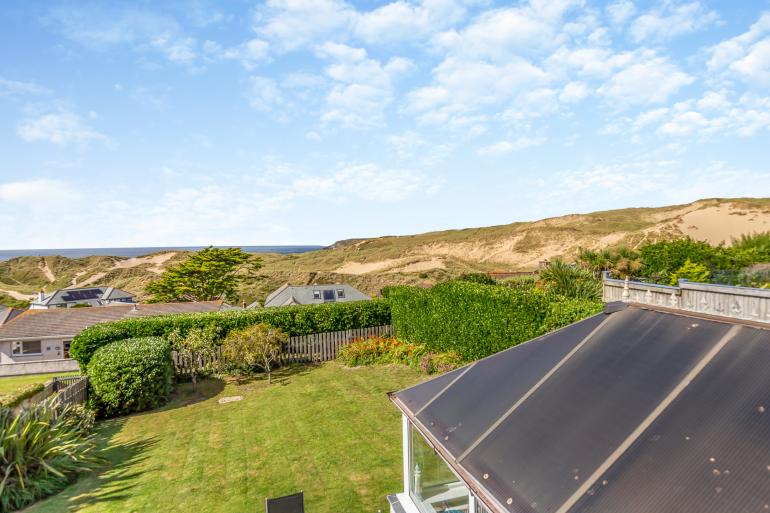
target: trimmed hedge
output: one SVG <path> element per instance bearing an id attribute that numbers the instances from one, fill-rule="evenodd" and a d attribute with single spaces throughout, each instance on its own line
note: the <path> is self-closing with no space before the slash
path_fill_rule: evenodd
<path id="1" fill-rule="evenodd" d="M 159 337 L 146 337 L 118 341 L 104 346 L 96 351 L 87 368 L 91 393 L 92 404 L 102 416 L 109 416 L 123 415 L 155 408 L 165 403 L 172 389 L 173 370 L 170 343 Z"/>
<path id="2" fill-rule="evenodd" d="M 390 324 L 390 310 L 387 302 L 375 300 L 343 303 L 328 303 L 319 305 L 291 306 L 264 309 L 156 316 L 128 319 L 95 325 L 84 330 L 74 338 L 71 347 L 71 356 L 84 368 L 88 365 L 95 351 L 106 344 L 123 339 L 152 336 L 166 336 L 177 328 L 184 334 L 193 327 L 203 327 L 214 324 L 218 327 L 220 336 L 225 337 L 229 331 L 261 323 L 265 323 L 280 329 L 291 336 L 369 327 Z"/>
<path id="3" fill-rule="evenodd" d="M 13 408 L 19 405 L 25 400 L 34 396 L 45 389 L 44 383 L 34 383 L 25 385 L 14 391 L 1 397 L 0 398 L 0 406 L 8 408 Z"/>
<path id="4" fill-rule="evenodd" d="M 466 361 L 482 358 L 570 323 L 601 310 L 601 302 L 569 299 L 535 290 L 526 290 L 456 281 L 444 283 L 427 290 L 414 287 L 394 287 L 386 289 L 385 293 L 391 308 L 393 326 L 398 337 L 412 342 L 424 344 L 431 351 L 443 352 L 456 351 Z"/>

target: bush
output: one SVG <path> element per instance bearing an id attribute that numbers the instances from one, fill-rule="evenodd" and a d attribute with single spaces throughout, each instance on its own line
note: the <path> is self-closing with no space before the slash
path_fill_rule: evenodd
<path id="1" fill-rule="evenodd" d="M 382 364 L 399 363 L 413 366 L 426 351 L 424 347 L 416 344 L 411 344 L 392 337 L 373 336 L 367 338 L 357 339 L 344 346 L 340 350 L 338 359 L 344 364 L 351 367 L 356 366 Z"/>
<path id="2" fill-rule="evenodd" d="M 465 362 L 484 357 L 540 335 L 548 330 L 558 328 L 576 320 L 575 316 L 600 310 L 600 302 L 577 299 L 572 300 L 538 290 L 522 290 L 506 287 L 457 282 L 448 282 L 427 290 L 414 287 L 392 287 L 384 291 L 391 306 L 392 323 L 398 337 L 413 343 L 424 344 L 427 351 L 437 353 L 456 352 Z M 567 303 L 562 309 L 554 306 L 563 302 Z"/>
<path id="3" fill-rule="evenodd" d="M 97 350 L 87 368 L 91 391 L 91 402 L 100 414 L 108 417 L 142 411 L 160 406 L 166 401 L 171 391 L 173 372 L 170 354 L 171 350 L 169 342 L 157 337 L 147 337 L 114 342 Z"/>
<path id="4" fill-rule="evenodd" d="M 13 408 L 17 406 L 27 399 L 35 395 L 44 390 L 44 383 L 35 383 L 23 386 L 16 390 L 0 397 L 0 406 L 8 408 Z"/>
<path id="5" fill-rule="evenodd" d="M 4 472 L 0 481 L 0 511 L 13 511 L 24 507 L 41 498 L 55 493 L 71 482 L 78 473 L 95 467 L 100 461 L 95 455 L 95 446 L 88 423 L 82 421 L 82 408 L 65 407 L 57 411 L 50 401 L 44 401 L 16 415 L 9 408 L 0 408 L 0 468 Z"/>
<path id="6" fill-rule="evenodd" d="M 373 300 L 342 303 L 329 303 L 318 305 L 294 306 L 249 310 L 156 316 L 128 319 L 95 325 L 84 330 L 75 337 L 71 345 L 71 354 L 83 369 L 87 366 L 95 351 L 101 347 L 115 341 L 130 338 L 154 336 L 166 337 L 177 328 L 183 336 L 192 328 L 202 328 L 213 324 L 219 327 L 221 336 L 226 336 L 230 331 L 261 323 L 265 323 L 280 329 L 290 336 L 295 336 L 376 326 L 390 324 L 390 311 L 387 302 Z"/>
<path id="7" fill-rule="evenodd" d="M 289 337 L 279 329 L 261 323 L 252 326 L 231 332 L 225 340 L 222 346 L 222 355 L 230 367 L 244 371 L 249 372 L 259 365 L 267 374 L 269 383 L 271 383 L 271 365 L 276 362 L 287 342 Z"/>
<path id="8" fill-rule="evenodd" d="M 338 360 L 349 367 L 366 365 L 389 364 L 404 364 L 418 369 L 425 373 L 444 372 L 455 368 L 463 363 L 462 359 L 459 354 L 454 351 L 443 353 L 430 353 L 423 345 L 410 343 L 391 337 L 374 336 L 367 338 L 355 340 L 340 349 Z"/>
<path id="9" fill-rule="evenodd" d="M 456 279 L 459 281 L 463 281 L 487 285 L 496 285 L 497 283 L 492 277 L 485 273 L 466 273 L 461 275 Z"/>
<path id="10" fill-rule="evenodd" d="M 687 259 L 684 264 L 673 273 L 671 275 L 669 285 L 676 286 L 681 278 L 683 279 L 695 282 L 707 282 L 710 275 L 709 268 L 703 264 L 693 262 L 689 259 Z"/>
<path id="11" fill-rule="evenodd" d="M 557 329 L 603 311 L 603 304 L 599 301 L 588 301 L 581 299 L 572 298 L 554 297 L 550 304 L 549 311 L 543 323 L 541 330 L 544 333 Z"/>

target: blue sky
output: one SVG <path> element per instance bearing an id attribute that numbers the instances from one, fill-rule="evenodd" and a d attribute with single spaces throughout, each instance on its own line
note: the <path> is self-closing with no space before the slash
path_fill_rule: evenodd
<path id="1" fill-rule="evenodd" d="M 437 0 L 352 3 L 340 0 L 109 2 L 5 2 L 0 13 L 0 249 L 21 248 L 218 244 L 326 244 L 338 239 L 497 224 L 593 210 L 681 203 L 705 197 L 770 196 L 770 1 L 643 1 L 539 0 L 506 3 L 481 0 Z"/>

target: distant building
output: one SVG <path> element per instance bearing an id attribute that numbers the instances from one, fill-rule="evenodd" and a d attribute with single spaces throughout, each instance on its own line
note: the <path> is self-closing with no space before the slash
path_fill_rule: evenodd
<path id="1" fill-rule="evenodd" d="M 266 307 L 274 307 L 292 305 L 297 305 L 320 304 L 330 302 L 347 302 L 354 301 L 371 300 L 372 298 L 351 286 L 344 284 L 294 286 L 286 284 L 281 287 L 267 296 L 264 305 Z M 247 307 L 254 308 L 259 306 L 256 301 Z"/>
<path id="2" fill-rule="evenodd" d="M 10 307 L 4 305 L 0 305 L 0 326 L 10 321 L 17 316 L 24 312 L 26 310 Z"/>
<path id="3" fill-rule="evenodd" d="M 99 323 L 144 316 L 221 311 L 231 308 L 219 301 L 197 302 L 118 305 L 102 308 L 58 308 L 27 310 L 0 326 L 0 376 L 40 373 L 45 372 L 61 372 L 78 369 L 77 363 L 69 357 L 70 341 L 82 330 Z"/>
<path id="4" fill-rule="evenodd" d="M 111 287 L 98 286 L 96 287 L 63 289 L 57 290 L 49 295 L 45 295 L 43 291 L 39 292 L 37 299 L 31 302 L 30 307 L 32 309 L 69 308 L 77 305 L 94 306 L 103 306 L 115 304 L 135 303 L 133 294 L 117 288 Z"/>

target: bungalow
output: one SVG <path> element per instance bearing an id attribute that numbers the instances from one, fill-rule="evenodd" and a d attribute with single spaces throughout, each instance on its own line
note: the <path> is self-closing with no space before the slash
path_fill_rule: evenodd
<path id="1" fill-rule="evenodd" d="M 203 302 L 118 305 L 102 308 L 57 308 L 26 311 L 0 326 L 0 376 L 78 370 L 77 361 L 70 359 L 69 350 L 71 340 L 83 329 L 99 323 L 135 317 L 168 314 L 218 311 L 229 307 L 218 301 Z"/>
<path id="2" fill-rule="evenodd" d="M 392 513 L 710 513 L 770 511 L 770 291 L 684 283 L 661 292 L 650 285 L 621 283 L 605 284 L 605 294 L 621 293 L 627 302 L 607 303 L 604 312 L 389 396 L 402 415 L 404 491 L 389 497 Z M 629 302 L 637 293 L 652 304 Z"/>
<path id="3" fill-rule="evenodd" d="M 264 304 L 265 307 L 272 307 L 292 305 L 296 305 L 319 304 L 327 302 L 345 302 L 367 300 L 371 300 L 372 298 L 349 285 L 343 284 L 291 286 L 287 283 L 268 295 Z M 246 308 L 254 308 L 258 306 L 258 302 L 254 302 Z"/>
<path id="4" fill-rule="evenodd" d="M 113 287 L 97 286 L 98 287 L 59 289 L 48 295 L 41 291 L 38 294 L 37 299 L 30 303 L 30 309 L 70 308 L 76 306 L 103 306 L 115 304 L 119 304 L 134 303 L 134 296 L 130 293 Z"/>

